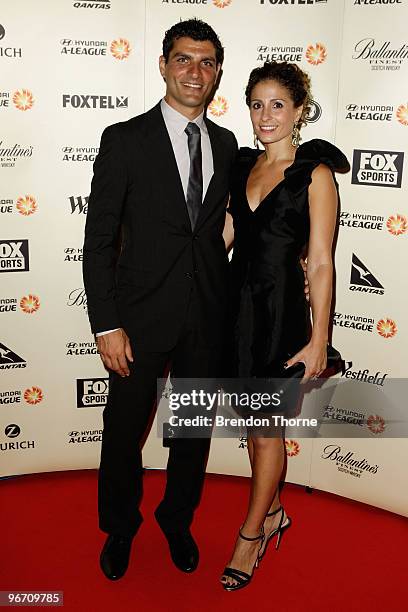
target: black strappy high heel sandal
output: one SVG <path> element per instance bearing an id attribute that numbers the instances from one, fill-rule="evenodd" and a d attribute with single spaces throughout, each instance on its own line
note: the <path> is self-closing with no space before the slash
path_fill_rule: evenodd
<path id="1" fill-rule="evenodd" d="M 276 528 L 267 536 L 265 545 L 264 549 L 262 553 L 259 557 L 259 561 L 261 561 L 265 554 L 269 543 L 274 536 L 277 535 L 276 550 L 279 548 L 281 537 L 285 530 L 289 528 L 292 523 L 291 519 L 287 515 L 285 522 L 283 522 L 284 512 L 283 506 L 280 506 L 279 508 L 272 512 L 266 514 L 266 517 L 274 516 L 279 512 L 281 512 L 279 523 L 277 528 Z"/>
<path id="2" fill-rule="evenodd" d="M 259 552 L 256 560 L 251 574 L 242 571 L 231 567 L 226 567 L 224 570 L 223 575 L 231 578 L 236 581 L 235 584 L 229 584 L 222 582 L 223 588 L 227 591 L 232 591 L 237 590 L 243 588 L 248 585 L 251 581 L 253 575 L 254 569 L 258 567 L 260 559 L 259 556 Z M 253 537 L 247 537 L 242 534 L 241 529 L 239 531 L 239 537 L 247 541 L 253 541 L 260 540 L 260 548 L 261 548 L 265 537 L 264 530 L 262 526 L 260 535 Z"/>

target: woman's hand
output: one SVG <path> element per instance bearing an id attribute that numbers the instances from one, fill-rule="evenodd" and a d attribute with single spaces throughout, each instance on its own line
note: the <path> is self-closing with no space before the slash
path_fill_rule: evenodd
<path id="1" fill-rule="evenodd" d="M 305 383 L 311 378 L 317 378 L 327 367 L 327 342 L 317 342 L 312 340 L 289 360 L 285 363 L 287 368 L 292 366 L 299 362 L 305 363 L 305 374 L 301 381 L 301 385 Z"/>
<path id="2" fill-rule="evenodd" d="M 234 228 L 232 215 L 227 211 L 226 212 L 225 223 L 223 233 L 223 237 L 227 253 L 229 252 L 233 245 L 234 239 Z"/>

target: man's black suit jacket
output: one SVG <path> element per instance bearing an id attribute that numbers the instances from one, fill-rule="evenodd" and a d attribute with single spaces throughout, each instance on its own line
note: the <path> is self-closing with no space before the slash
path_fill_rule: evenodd
<path id="1" fill-rule="evenodd" d="M 186 312 L 193 286 L 198 310 L 199 342 L 206 346 L 215 346 L 221 342 L 225 318 L 227 286 L 226 276 L 228 261 L 222 236 L 231 167 L 237 152 L 236 139 L 231 132 L 206 119 L 213 155 L 214 173 L 209 185 L 195 229 L 191 230 L 183 189 L 170 139 L 158 104 L 153 109 L 128 121 L 109 126 L 103 132 L 99 154 L 94 164 L 94 173 L 88 207 L 83 256 L 83 270 L 90 322 L 93 333 L 123 327 L 137 346 L 153 351 L 169 351 L 176 343 Z"/>

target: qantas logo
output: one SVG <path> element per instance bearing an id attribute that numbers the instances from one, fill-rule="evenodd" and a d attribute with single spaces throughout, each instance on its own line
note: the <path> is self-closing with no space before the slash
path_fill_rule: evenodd
<path id="1" fill-rule="evenodd" d="M 364 263 L 353 253 L 352 257 L 351 270 L 350 285 L 349 289 L 352 291 L 356 291 L 373 294 L 384 295 L 384 287 L 378 280 Z"/>

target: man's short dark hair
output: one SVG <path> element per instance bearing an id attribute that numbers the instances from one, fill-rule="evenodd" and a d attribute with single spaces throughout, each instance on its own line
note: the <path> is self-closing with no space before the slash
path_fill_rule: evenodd
<path id="1" fill-rule="evenodd" d="M 167 62 L 171 51 L 176 40 L 182 37 L 188 37 L 196 41 L 209 41 L 214 45 L 216 54 L 216 61 L 217 65 L 223 63 L 224 57 L 224 49 L 219 38 L 211 26 L 199 19 L 194 18 L 185 21 L 181 21 L 173 26 L 165 32 L 165 36 L 163 40 L 163 55 L 167 64 Z"/>

